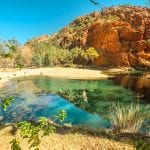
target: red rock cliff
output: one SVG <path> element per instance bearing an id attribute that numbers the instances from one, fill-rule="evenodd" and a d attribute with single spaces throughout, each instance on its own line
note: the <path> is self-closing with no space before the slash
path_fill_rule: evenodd
<path id="1" fill-rule="evenodd" d="M 104 22 L 100 21 L 94 23 L 89 29 L 87 35 L 86 41 L 86 45 L 87 47 L 91 47 L 91 46 L 95 48 L 99 51 L 100 55 L 99 60 L 98 58 L 97 63 L 98 65 L 109 66 L 129 66 L 133 67 L 144 66 L 150 67 L 150 44 L 149 40 L 150 36 L 150 9 L 146 8 L 137 7 L 133 7 L 129 6 L 131 7 L 119 7 L 106 10 L 103 13 L 104 16 L 111 15 L 118 17 L 118 21 L 117 19 L 112 21 L 108 19 Z"/>
<path id="2" fill-rule="evenodd" d="M 100 66 L 117 66 L 140 67 L 150 67 L 150 9 L 148 8 L 129 6 L 122 6 L 118 7 L 114 7 L 106 9 L 101 12 L 95 12 L 91 14 L 77 19 L 72 23 L 68 26 L 59 32 L 54 38 L 55 41 L 59 39 L 59 45 L 62 47 L 72 48 L 78 46 L 85 48 L 85 49 L 89 47 L 93 47 L 100 53 L 100 57 L 97 59 L 96 64 Z"/>
<path id="3" fill-rule="evenodd" d="M 98 52 L 100 54 L 99 58 L 95 61 L 96 65 L 101 66 L 117 67 L 121 66 L 132 67 L 146 67 L 150 69 L 150 8 L 133 6 L 122 6 L 118 7 L 113 7 L 105 9 L 101 12 L 95 12 L 85 16 L 78 18 L 71 23 L 60 31 L 52 36 L 43 40 L 51 40 L 54 46 L 59 47 L 70 49 L 77 47 L 81 47 L 85 49 L 85 50 L 90 47 L 94 47 Z M 29 47 L 27 43 L 25 46 Z M 39 38 L 36 39 L 39 41 Z"/>

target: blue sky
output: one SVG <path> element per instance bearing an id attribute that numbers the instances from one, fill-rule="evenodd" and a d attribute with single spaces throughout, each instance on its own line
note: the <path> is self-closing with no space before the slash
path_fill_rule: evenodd
<path id="1" fill-rule="evenodd" d="M 5 40 L 14 37 L 20 42 L 23 43 L 29 39 L 38 36 L 45 34 L 50 34 L 54 33 L 58 31 L 77 17 L 91 12 L 97 10 L 99 10 L 99 8 L 93 5 L 88 1 L 90 0 L 0 0 L 0 39 L 4 39 Z M 101 4 L 102 8 L 104 6 L 108 6 L 122 4 L 128 4 L 145 6 L 147 5 L 146 0 L 99 0 Z"/>

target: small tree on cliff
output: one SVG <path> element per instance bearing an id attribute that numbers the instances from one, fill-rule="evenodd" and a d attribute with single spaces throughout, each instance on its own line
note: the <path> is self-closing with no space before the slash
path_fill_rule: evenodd
<path id="1" fill-rule="evenodd" d="M 87 64 L 90 60 L 92 64 L 94 64 L 94 60 L 98 57 L 99 57 L 99 55 L 95 49 L 96 48 L 91 47 L 87 49 L 85 53 L 87 57 Z"/>

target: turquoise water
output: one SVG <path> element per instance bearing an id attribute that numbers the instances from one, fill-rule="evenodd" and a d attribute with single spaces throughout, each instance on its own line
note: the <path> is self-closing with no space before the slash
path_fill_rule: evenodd
<path id="1" fill-rule="evenodd" d="M 36 97 L 35 96 L 33 101 L 29 101 L 26 99 L 22 99 L 19 97 L 15 97 L 15 101 L 7 111 L 7 112 L 0 111 L 0 114 L 4 116 L 4 118 L 2 121 L 3 123 L 18 122 L 21 120 L 35 120 L 39 117 L 45 116 L 44 117 L 50 118 L 55 115 L 56 115 L 57 111 L 61 110 L 62 109 L 66 111 L 67 113 L 67 118 L 65 119 L 65 123 L 71 124 L 74 125 L 83 125 L 95 128 L 109 126 L 109 123 L 98 115 L 96 114 L 92 114 L 85 111 L 76 107 L 75 106 L 59 96 L 52 94 L 43 94 L 41 95 Z"/>
<path id="2" fill-rule="evenodd" d="M 15 97 L 15 102 L 11 104 L 11 105 L 5 113 L 1 108 L 0 111 L 0 115 L 1 123 L 3 124 L 5 123 L 18 122 L 22 120 L 35 120 L 40 117 L 46 117 L 50 118 L 57 113 L 58 110 L 63 109 L 67 112 L 67 116 L 64 123 L 75 125 L 81 125 L 90 127 L 95 128 L 102 128 L 111 126 L 107 118 L 107 114 L 109 106 L 115 103 L 120 102 L 125 104 L 125 105 L 135 101 L 135 92 L 134 92 L 119 85 L 114 84 L 114 81 L 110 79 L 104 80 L 81 80 L 59 79 L 55 79 L 47 77 L 39 76 L 33 77 L 27 77 L 17 78 L 11 81 L 6 84 L 5 88 L 1 89 L 0 93 L 0 97 L 4 97 L 12 95 L 16 96 Z M 59 92 L 66 92 L 71 97 L 66 97 Z M 83 93 L 86 94 L 87 99 L 85 101 L 82 97 Z M 78 94 L 79 96 L 76 98 L 73 97 Z"/>

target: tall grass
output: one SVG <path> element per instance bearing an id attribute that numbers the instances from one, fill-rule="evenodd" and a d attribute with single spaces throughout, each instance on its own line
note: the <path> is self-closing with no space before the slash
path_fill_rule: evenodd
<path id="1" fill-rule="evenodd" d="M 133 104 L 127 105 L 119 104 L 119 103 L 110 107 L 109 112 L 109 116 L 108 114 L 111 124 L 112 124 L 112 128 L 118 132 L 124 132 L 137 133 L 140 129 L 144 123 L 147 119 L 150 119 L 150 111 L 149 106 L 145 107 L 138 104 Z"/>

